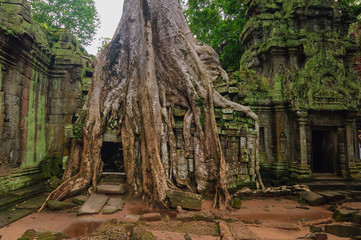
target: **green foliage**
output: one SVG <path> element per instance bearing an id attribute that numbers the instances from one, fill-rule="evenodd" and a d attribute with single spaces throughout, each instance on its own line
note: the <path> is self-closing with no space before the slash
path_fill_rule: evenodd
<path id="1" fill-rule="evenodd" d="M 83 128 L 85 120 L 85 115 L 86 115 L 84 111 L 81 112 L 79 117 L 74 125 L 73 134 L 74 138 L 81 138 L 83 135 Z"/>
<path id="2" fill-rule="evenodd" d="M 58 30 L 64 28 L 68 30 L 79 38 L 79 41 L 84 45 L 89 45 L 92 41 L 95 35 L 97 29 L 100 23 L 98 15 L 94 5 L 94 0 L 29 0 L 32 10 L 33 18 L 47 28 Z"/>
<path id="3" fill-rule="evenodd" d="M 340 3 L 347 9 L 351 16 L 355 18 L 359 18 L 360 12 L 361 14 L 361 10 L 360 1 L 358 0 L 341 0 Z"/>
<path id="4" fill-rule="evenodd" d="M 225 69 L 238 69 L 241 56 L 243 52 L 239 39 L 240 34 L 246 22 L 246 18 L 245 16 L 246 10 L 242 0 L 189 0 L 187 1 L 181 1 L 185 15 L 193 34 L 203 44 L 210 45 L 219 54 L 222 65 Z"/>
<path id="5" fill-rule="evenodd" d="M 98 48 L 98 53 L 102 52 L 110 43 L 112 39 L 110 38 L 104 37 L 106 38 L 102 37 L 99 41 L 100 41 L 100 46 Z"/>

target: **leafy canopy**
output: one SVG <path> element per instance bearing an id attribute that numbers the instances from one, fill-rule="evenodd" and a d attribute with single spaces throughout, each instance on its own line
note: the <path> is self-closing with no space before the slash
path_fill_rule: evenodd
<path id="1" fill-rule="evenodd" d="M 89 45 L 92 41 L 99 26 L 100 22 L 98 14 L 94 5 L 94 0 L 28 0 L 32 8 L 33 17 L 37 22 L 42 23 L 55 30 L 58 30 L 62 28 L 69 30 L 72 34 L 76 35 L 83 45 Z"/>
<path id="2" fill-rule="evenodd" d="M 242 47 L 239 41 L 240 34 L 246 22 L 246 11 L 243 0 L 181 0 L 185 15 L 193 34 L 201 43 L 209 45 L 214 48 L 220 57 L 222 65 L 225 69 L 239 69 L 239 62 L 243 52 Z"/>

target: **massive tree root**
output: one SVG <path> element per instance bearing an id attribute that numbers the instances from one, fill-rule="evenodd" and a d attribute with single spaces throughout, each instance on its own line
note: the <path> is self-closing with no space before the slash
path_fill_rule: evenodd
<path id="1" fill-rule="evenodd" d="M 63 181 L 67 183 L 62 185 L 51 194 L 51 198 L 62 199 L 83 190 L 90 185 L 95 187 L 102 170 L 102 163 L 100 154 L 104 129 L 107 125 L 118 130 L 122 138 L 124 162 L 129 192 L 133 195 L 141 195 L 146 200 L 154 205 L 166 205 L 166 189 L 192 189 L 188 181 L 179 178 L 177 172 L 178 160 L 174 130 L 175 126 L 173 112 L 175 105 L 187 110 L 184 120 L 183 129 L 186 156 L 194 148 L 195 179 L 197 191 L 201 193 L 209 191 L 216 191 L 215 203 L 221 208 L 229 207 L 230 197 L 227 188 L 227 166 L 222 152 L 215 119 L 213 104 L 230 107 L 245 113 L 257 122 L 257 116 L 247 107 L 228 101 L 213 90 L 213 81 L 218 78 L 227 79 L 227 74 L 222 70 L 216 53 L 209 47 L 200 46 L 192 35 L 180 8 L 178 0 L 125 0 L 123 16 L 112 42 L 98 58 L 93 78 L 93 83 L 88 103 L 84 125 L 83 143 L 75 144 Z M 194 144 L 190 140 L 191 136 L 190 129 L 193 121 L 195 125 Z M 216 182 L 215 189 L 207 189 L 208 182 Z M 70 166 L 77 163 L 79 167 Z"/>

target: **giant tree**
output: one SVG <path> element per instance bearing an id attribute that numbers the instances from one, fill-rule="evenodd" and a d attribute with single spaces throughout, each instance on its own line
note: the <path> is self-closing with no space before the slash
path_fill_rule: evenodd
<path id="1" fill-rule="evenodd" d="M 176 153 L 173 112 L 174 106 L 180 106 L 187 111 L 183 124 L 183 132 L 186 152 L 194 151 L 196 190 L 200 193 L 211 190 L 215 191 L 215 202 L 221 209 L 228 206 L 230 198 L 227 188 L 227 166 L 222 152 L 214 114 L 214 105 L 236 109 L 257 121 L 257 116 L 247 107 L 229 101 L 213 90 L 213 81 L 222 77 L 227 82 L 227 73 L 221 68 L 217 53 L 211 48 L 206 46 L 200 46 L 193 36 L 182 13 L 178 0 L 126 0 L 121 21 L 111 42 L 97 58 L 89 100 L 84 107 L 85 113 L 82 142 L 73 142 L 70 159 L 63 177 L 64 183 L 49 196 L 55 199 L 61 199 L 84 190 L 90 185 L 96 186 L 102 170 L 101 150 L 104 130 L 107 125 L 119 131 L 122 139 L 126 181 L 130 194 L 141 196 L 150 203 L 157 205 L 166 205 L 166 190 L 173 189 L 191 190 L 190 183 L 179 178 L 177 174 L 178 157 Z M 191 127 L 192 121 L 195 125 L 193 149 L 190 145 Z M 215 181 L 214 189 L 207 189 L 206 182 Z"/>

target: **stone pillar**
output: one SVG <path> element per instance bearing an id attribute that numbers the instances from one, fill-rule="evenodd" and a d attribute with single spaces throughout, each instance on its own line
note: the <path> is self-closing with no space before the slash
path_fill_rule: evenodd
<path id="1" fill-rule="evenodd" d="M 299 53 L 298 48 L 289 48 L 288 50 L 290 58 L 290 68 L 293 70 L 299 71 L 297 70 L 299 70 L 299 66 L 298 59 Z"/>
<path id="2" fill-rule="evenodd" d="M 311 172 L 308 163 L 308 159 L 307 138 L 307 118 L 308 114 L 307 111 L 297 111 L 297 117 L 298 117 L 297 121 L 299 132 L 299 148 L 300 152 L 299 159 L 299 164 L 297 167 L 296 172 L 297 178 L 302 179 L 309 178 Z"/>
<path id="3" fill-rule="evenodd" d="M 359 157 L 357 155 L 356 157 L 357 138 L 356 131 L 355 114 L 353 113 L 349 113 L 346 120 L 346 136 L 347 156 L 347 163 L 349 178 L 353 180 L 359 180 L 361 179 L 361 175 L 355 163 L 355 159 Z M 347 176 L 342 176 L 345 177 Z"/>

